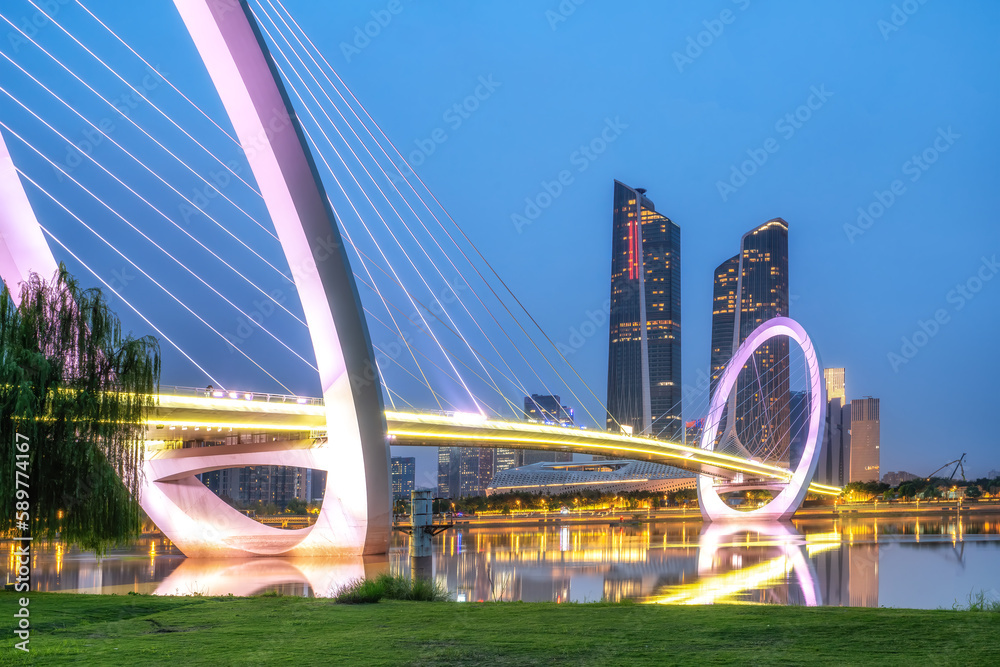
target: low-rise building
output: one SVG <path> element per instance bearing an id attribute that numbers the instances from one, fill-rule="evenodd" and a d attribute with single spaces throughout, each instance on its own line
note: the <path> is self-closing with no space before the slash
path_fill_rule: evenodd
<path id="1" fill-rule="evenodd" d="M 694 487 L 696 478 L 690 472 L 660 464 L 643 461 L 619 460 L 603 460 L 586 462 L 542 462 L 502 471 L 497 474 L 486 490 L 487 495 L 503 493 L 523 492 L 548 495 L 593 490 L 617 494 L 638 491 L 669 492 L 680 489 Z"/>

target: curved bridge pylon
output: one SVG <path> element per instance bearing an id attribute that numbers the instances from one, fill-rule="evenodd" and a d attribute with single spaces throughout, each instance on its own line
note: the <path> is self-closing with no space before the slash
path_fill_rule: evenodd
<path id="1" fill-rule="evenodd" d="M 825 421 L 826 400 L 823 370 L 814 346 L 802 326 L 790 318 L 776 317 L 764 322 L 741 344 L 723 372 L 711 401 L 705 428 L 702 435 L 701 448 L 708 451 L 714 450 L 716 437 L 722 417 L 727 407 L 729 395 L 735 389 L 740 372 L 758 348 L 772 338 L 785 335 L 799 345 L 803 352 L 808 369 L 809 397 L 808 426 L 806 443 L 799 463 L 778 494 L 764 506 L 750 511 L 742 511 L 729 506 L 718 493 L 713 479 L 704 475 L 699 476 L 697 485 L 700 510 L 705 521 L 785 520 L 790 518 L 800 506 L 808 490 L 819 460 L 821 432 Z M 733 423 L 733 415 L 729 415 L 729 424 Z"/>
<path id="2" fill-rule="evenodd" d="M 294 465 L 328 471 L 324 503 L 315 525 L 295 531 L 264 526 L 232 509 L 196 479 L 190 471 L 168 470 L 172 464 L 146 460 L 140 502 L 152 521 L 189 557 L 316 556 L 350 556 L 387 553 L 391 524 L 389 450 L 380 385 L 373 378 L 374 356 L 357 289 L 338 227 L 303 132 L 250 9 L 245 0 L 174 0 L 222 101 L 245 153 L 276 231 L 301 300 L 315 354 L 324 400 L 328 444 L 303 451 L 273 450 L 233 455 L 224 467 L 251 465 Z M 57 265 L 35 217 L 2 137 L 0 141 L 0 276 L 13 289 L 33 272 L 46 277 L 54 274 Z"/>

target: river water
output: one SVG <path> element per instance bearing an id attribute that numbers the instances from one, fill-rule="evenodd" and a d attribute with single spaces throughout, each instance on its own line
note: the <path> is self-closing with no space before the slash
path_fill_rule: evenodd
<path id="1" fill-rule="evenodd" d="M 630 599 L 663 604 L 749 603 L 936 608 L 967 603 L 970 595 L 981 593 L 1000 600 L 1000 515 L 940 516 L 801 520 L 790 524 L 766 524 L 737 527 L 681 520 L 628 525 L 556 523 L 517 527 L 455 527 L 435 538 L 435 553 L 429 563 L 411 564 L 407 534 L 394 533 L 389 557 L 344 559 L 187 559 L 162 538 L 143 538 L 132 550 L 112 552 L 102 559 L 59 545 L 38 545 L 33 559 L 32 590 L 111 594 L 133 592 L 172 595 L 248 595 L 272 590 L 291 595 L 326 596 L 351 579 L 387 571 L 409 573 L 412 566 L 442 584 L 457 601 L 502 600 L 581 602 Z M 14 579 L 13 545 L 7 566 L 7 581 Z"/>

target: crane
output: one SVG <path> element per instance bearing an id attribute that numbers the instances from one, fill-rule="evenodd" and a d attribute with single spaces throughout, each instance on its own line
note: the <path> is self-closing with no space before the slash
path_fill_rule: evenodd
<path id="1" fill-rule="evenodd" d="M 959 459 L 946 463 L 937 469 L 925 478 L 928 482 L 938 472 L 954 464 L 955 466 L 948 478 L 949 481 L 952 481 L 956 473 L 961 469 L 961 476 L 963 481 L 966 481 L 963 463 L 967 453 L 963 453 Z"/>

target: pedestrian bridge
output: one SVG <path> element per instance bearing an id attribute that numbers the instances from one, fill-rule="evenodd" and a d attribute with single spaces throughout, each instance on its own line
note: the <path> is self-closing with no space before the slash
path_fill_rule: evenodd
<path id="1" fill-rule="evenodd" d="M 403 446 L 446 446 L 512 448 L 578 453 L 657 462 L 701 474 L 728 480 L 738 476 L 766 481 L 786 482 L 792 473 L 784 468 L 674 442 L 617 434 L 604 431 L 548 425 L 524 421 L 493 419 L 477 414 L 449 412 L 411 412 L 385 411 L 386 425 L 391 444 Z M 243 392 L 227 392 L 163 387 L 148 425 L 147 440 L 149 444 L 147 459 L 205 458 L 209 453 L 199 448 L 178 449 L 178 441 L 219 439 L 232 434 L 265 433 L 283 441 L 277 448 L 267 443 L 232 445 L 222 450 L 212 448 L 212 458 L 263 449 L 284 449 L 290 457 L 287 465 L 295 465 L 293 452 L 326 446 L 326 414 L 322 399 Z M 826 495 L 839 495 L 841 488 L 813 483 L 810 492 Z M 193 468 L 214 467 L 214 462 L 192 463 Z"/>

